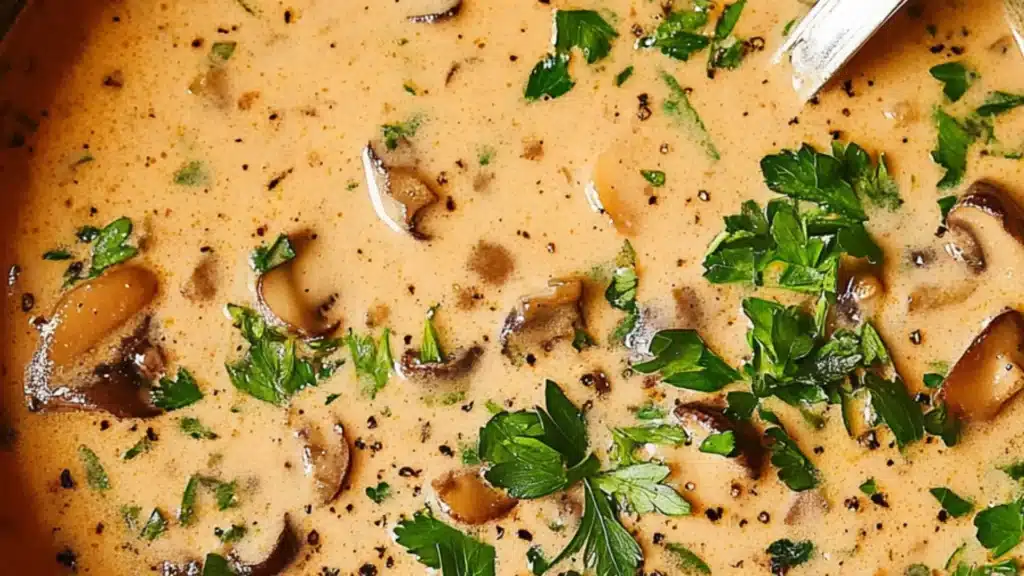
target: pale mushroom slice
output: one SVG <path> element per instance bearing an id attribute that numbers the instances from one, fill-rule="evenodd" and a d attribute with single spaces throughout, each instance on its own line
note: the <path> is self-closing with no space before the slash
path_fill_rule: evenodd
<path id="1" fill-rule="evenodd" d="M 445 380 L 449 381 L 459 379 L 472 371 L 483 352 L 483 347 L 475 345 L 468 348 L 458 349 L 448 355 L 444 362 L 420 362 L 419 351 L 411 349 L 405 351 L 400 361 L 399 366 L 402 375 L 412 380 L 424 381 Z"/>
<path id="2" fill-rule="evenodd" d="M 412 23 L 433 24 L 453 19 L 460 13 L 463 5 L 463 0 L 431 0 L 425 3 L 430 5 L 426 9 L 430 11 L 408 17 L 407 20 Z"/>
<path id="3" fill-rule="evenodd" d="M 274 268 L 260 275 L 257 281 L 258 306 L 262 315 L 276 325 L 285 327 L 290 331 L 306 338 L 315 338 L 327 335 L 335 331 L 341 323 L 337 320 L 331 321 L 322 314 L 320 308 L 307 301 L 303 291 L 297 284 L 294 272 L 294 261 L 290 261 Z"/>
<path id="4" fill-rule="evenodd" d="M 674 413 L 684 428 L 693 435 L 696 428 L 702 429 L 706 434 L 716 434 L 730 431 L 734 432 L 737 447 L 739 454 L 735 459 L 746 471 L 749 478 L 757 479 L 761 476 L 765 459 L 765 452 L 756 429 L 748 422 L 735 421 L 726 416 L 721 408 L 700 402 L 692 402 L 676 406 Z"/>
<path id="5" fill-rule="evenodd" d="M 378 217 L 396 232 L 407 234 L 418 240 L 425 240 L 429 237 L 418 230 L 418 218 L 421 211 L 428 206 L 437 202 L 438 197 L 426 182 L 411 168 L 385 166 L 384 162 L 376 153 L 371 144 L 367 144 L 362 153 L 363 165 L 371 200 Z"/>
<path id="6" fill-rule="evenodd" d="M 263 561 L 253 564 L 243 562 L 232 552 L 231 557 L 231 563 L 235 573 L 241 576 L 276 576 L 284 572 L 288 567 L 299 555 L 301 547 L 301 542 L 290 520 L 290 516 L 286 512 L 283 527 L 271 551 Z"/>
<path id="7" fill-rule="evenodd" d="M 305 473 L 313 479 L 315 492 L 321 504 L 329 504 L 340 493 L 349 471 L 351 460 L 351 452 L 344 434 L 344 427 L 339 423 L 325 423 L 306 421 L 295 431 L 296 437 L 302 441 L 302 459 Z"/>
<path id="8" fill-rule="evenodd" d="M 1024 387 L 1024 315 L 1015 310 L 1008 310 L 1000 314 L 988 323 L 953 367 L 942 384 L 941 395 L 949 409 L 965 419 L 982 421 L 992 419 L 1005 404 Z"/>
<path id="9" fill-rule="evenodd" d="M 964 262 L 973 272 L 983 272 L 986 268 L 986 259 L 983 244 L 1000 245 L 1005 238 L 995 238 L 990 240 L 984 237 L 992 234 L 997 224 L 1020 245 L 1024 246 L 1024 212 L 1016 202 L 1002 189 L 990 183 L 979 181 L 971 185 L 964 196 L 960 198 L 947 215 L 946 225 L 949 230 L 949 239 L 945 246 L 946 250 L 954 259 Z"/>
<path id="10" fill-rule="evenodd" d="M 634 236 L 638 223 L 638 217 L 627 198 L 627 185 L 620 175 L 616 174 L 608 166 L 612 164 L 611 153 L 607 152 L 599 157 L 593 168 L 591 177 L 584 189 L 584 196 L 592 210 L 607 217 L 610 222 L 617 232 L 626 236 Z"/>
<path id="11" fill-rule="evenodd" d="M 471 525 L 481 524 L 504 517 L 516 506 L 518 501 L 509 497 L 502 492 L 490 486 L 480 475 L 479 469 L 473 468 L 457 471 L 452 471 L 433 481 L 432 485 L 446 512 L 456 521 Z"/>
<path id="12" fill-rule="evenodd" d="M 576 331 L 585 327 L 581 305 L 583 294 L 583 282 L 578 279 L 554 279 L 549 281 L 547 289 L 543 292 L 521 298 L 506 317 L 499 336 L 503 354 L 510 354 L 513 349 L 524 348 L 537 345 L 547 350 L 554 342 L 561 339 L 572 339 Z"/>

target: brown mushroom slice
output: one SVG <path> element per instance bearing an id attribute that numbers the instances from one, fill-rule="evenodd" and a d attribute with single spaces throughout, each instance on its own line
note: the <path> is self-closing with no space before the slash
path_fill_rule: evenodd
<path id="1" fill-rule="evenodd" d="M 313 478 L 316 495 L 321 504 L 328 504 L 339 494 L 349 471 L 351 460 L 350 448 L 344 434 L 344 428 L 340 423 L 326 424 L 307 421 L 296 431 L 296 435 L 302 442 L 302 457 L 305 474 Z"/>
<path id="2" fill-rule="evenodd" d="M 368 143 L 361 154 L 371 200 L 378 217 L 396 232 L 408 234 L 417 239 L 421 240 L 429 238 L 417 229 L 419 213 L 426 207 L 437 202 L 437 196 L 427 183 L 417 175 L 413 169 L 387 166 L 374 150 Z"/>
<path id="3" fill-rule="evenodd" d="M 48 350 L 48 358 L 55 366 L 67 366 L 134 317 L 153 300 L 157 293 L 158 283 L 156 275 L 147 269 L 137 266 L 125 266 L 110 271 L 99 277 L 85 282 L 65 295 L 57 305 L 51 318 L 42 328 L 43 344 Z"/>
<path id="4" fill-rule="evenodd" d="M 432 0 L 429 4 L 431 5 L 428 12 L 407 17 L 407 20 L 412 23 L 434 24 L 455 18 L 461 11 L 464 0 L 444 0 L 440 2 L 436 0 Z"/>
<path id="5" fill-rule="evenodd" d="M 419 351 L 410 349 L 404 353 L 399 364 L 402 375 L 409 379 L 422 381 L 439 380 L 454 380 L 466 375 L 475 367 L 477 361 L 483 353 L 483 347 L 474 345 L 468 348 L 458 349 L 448 355 L 444 363 L 421 363 L 419 357 Z"/>
<path id="6" fill-rule="evenodd" d="M 320 307 L 312 305 L 305 299 L 303 290 L 296 285 L 292 260 L 260 275 L 257 281 L 258 304 L 261 313 L 275 324 L 284 326 L 293 332 L 307 338 L 314 338 L 327 335 L 336 330 L 341 321 L 330 321 L 320 312 Z"/>
<path id="7" fill-rule="evenodd" d="M 554 279 L 549 281 L 548 288 L 544 292 L 521 298 L 505 319 L 500 332 L 500 337 L 503 353 L 508 354 L 512 348 L 523 346 L 539 345 L 546 348 L 559 339 L 572 338 L 576 330 L 583 328 L 584 324 L 581 308 L 583 293 L 583 282 L 578 279 Z"/>
<path id="8" fill-rule="evenodd" d="M 859 323 L 864 316 L 872 316 L 872 312 L 879 306 L 885 292 L 885 288 L 881 280 L 873 271 L 865 270 L 859 270 L 848 274 L 844 272 L 845 277 L 840 280 L 841 289 L 837 299 L 836 309 L 844 318 L 853 323 Z"/>
<path id="9" fill-rule="evenodd" d="M 734 421 L 727 417 L 721 408 L 698 402 L 693 402 L 677 406 L 674 412 L 676 416 L 687 431 L 692 433 L 694 428 L 699 427 L 709 434 L 721 433 L 730 431 L 734 433 L 739 454 L 735 460 L 745 468 L 750 478 L 755 479 L 760 477 L 765 459 L 765 453 L 756 429 L 750 423 Z"/>
<path id="10" fill-rule="evenodd" d="M 954 259 L 964 262 L 975 272 L 985 271 L 986 259 L 980 238 L 990 231 L 991 223 L 996 222 L 1019 244 L 1024 245 L 1024 210 L 1002 189 L 990 183 L 980 181 L 971 185 L 964 196 L 960 198 L 947 215 L 946 225 L 949 230 L 949 239 L 946 245 L 946 250 Z"/>
<path id="11" fill-rule="evenodd" d="M 1015 310 L 1009 310 L 1000 314 L 987 324 L 952 368 L 942 385 L 941 394 L 948 408 L 967 420 L 988 420 L 995 416 L 1006 402 L 1024 388 L 1024 315 Z"/>
<path id="12" fill-rule="evenodd" d="M 504 517 L 517 505 L 517 500 L 511 498 L 487 484 L 480 475 L 476 468 L 449 472 L 431 483 L 446 511 L 456 521 L 472 525 L 481 524 Z"/>
<path id="13" fill-rule="evenodd" d="M 606 216 L 616 230 L 621 234 L 628 236 L 634 235 L 636 226 L 636 216 L 624 198 L 624 194 L 617 185 L 613 182 L 614 178 L 601 170 L 602 162 L 600 158 L 592 178 L 585 187 L 584 194 L 589 205 L 594 211 Z"/>
<path id="14" fill-rule="evenodd" d="M 931 311 L 962 303 L 968 300 L 978 288 L 978 283 L 961 283 L 953 287 L 930 285 L 918 286 L 911 291 L 907 299 L 907 311 L 911 313 L 919 311 Z"/>
<path id="15" fill-rule="evenodd" d="M 233 554 L 231 555 L 232 567 L 236 574 L 243 576 L 276 576 L 282 573 L 299 555 L 301 544 L 297 533 L 291 524 L 289 514 L 284 514 L 284 525 L 277 539 L 273 548 L 265 560 L 255 564 L 248 564 L 243 562 Z"/>

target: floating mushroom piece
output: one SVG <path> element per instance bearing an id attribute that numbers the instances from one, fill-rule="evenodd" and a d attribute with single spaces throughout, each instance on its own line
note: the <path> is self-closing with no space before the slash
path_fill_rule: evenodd
<path id="1" fill-rule="evenodd" d="M 1006 403 L 1024 387 L 1024 315 L 1015 310 L 1009 310 L 1000 314 L 988 323 L 953 367 L 943 382 L 941 394 L 949 409 L 965 419 L 982 421 L 992 419 Z"/>
<path id="2" fill-rule="evenodd" d="M 479 469 L 474 468 L 457 471 L 452 471 L 433 481 L 432 485 L 447 513 L 455 520 L 466 524 L 475 525 L 481 524 L 504 517 L 517 505 L 517 500 L 511 498 L 487 484 L 480 475 Z"/>
<path id="3" fill-rule="evenodd" d="M 386 166 L 384 162 L 376 153 L 371 145 L 367 144 L 362 153 L 363 166 L 372 203 L 379 218 L 395 231 L 408 234 L 417 239 L 422 240 L 429 238 L 418 230 L 418 218 L 421 211 L 426 207 L 437 202 L 438 197 L 424 179 L 420 178 L 413 169 L 407 168 Z"/>
<path id="4" fill-rule="evenodd" d="M 859 323 L 863 317 L 872 315 L 873 311 L 877 309 L 885 295 L 885 287 L 881 280 L 873 270 L 865 269 L 860 269 L 850 273 L 844 272 L 845 277 L 840 280 L 841 289 L 837 299 L 836 309 L 844 318 L 853 323 Z"/>
<path id="5" fill-rule="evenodd" d="M 960 283 L 952 287 L 933 285 L 918 286 L 911 291 L 907 299 L 907 311 L 912 313 L 919 311 L 929 310 L 931 311 L 962 303 L 968 300 L 978 288 L 978 283 Z"/>
<path id="6" fill-rule="evenodd" d="M 412 23 L 417 23 L 432 24 L 454 19 L 461 11 L 464 0 L 445 0 L 443 6 L 438 9 L 431 12 L 410 16 L 406 19 Z M 438 2 L 431 2 L 431 4 L 438 4 Z"/>
<path id="7" fill-rule="evenodd" d="M 231 557 L 232 567 L 236 574 L 247 576 L 276 576 L 280 574 L 298 557 L 301 547 L 301 543 L 295 530 L 291 524 L 289 514 L 284 514 L 284 525 L 277 539 L 273 548 L 267 558 L 257 564 L 248 564 L 243 562 L 232 553 Z"/>
<path id="8" fill-rule="evenodd" d="M 739 456 L 736 457 L 737 462 L 743 466 L 752 480 L 760 477 L 764 465 L 765 453 L 756 429 L 748 423 L 735 421 L 726 416 L 721 408 L 698 402 L 692 402 L 677 406 L 674 412 L 684 428 L 689 432 L 698 427 L 702 429 L 709 434 L 723 433 L 729 431 L 734 433 Z"/>
<path id="9" fill-rule="evenodd" d="M 297 286 L 293 269 L 294 261 L 290 261 L 260 275 L 257 281 L 258 306 L 262 314 L 274 324 L 286 327 L 289 330 L 305 338 L 314 338 L 327 335 L 336 330 L 341 321 L 332 321 L 324 317 L 319 307 L 307 302 L 302 289 Z"/>
<path id="10" fill-rule="evenodd" d="M 157 294 L 158 284 L 156 275 L 147 269 L 137 266 L 123 266 L 96 278 L 85 282 L 65 295 L 58 303 L 49 321 L 42 328 L 43 339 L 42 346 L 46 348 L 49 361 L 58 367 L 68 365 L 99 343 L 138 314 L 144 308 L 150 304 Z"/>
<path id="11" fill-rule="evenodd" d="M 593 210 L 608 217 L 614 228 L 621 234 L 631 236 L 635 233 L 636 225 L 636 216 L 626 200 L 622 183 L 617 185 L 617 179 L 606 165 L 613 163 L 610 152 L 606 152 L 598 160 L 594 168 L 592 177 L 585 187 L 584 194 L 588 203 Z"/>
<path id="12" fill-rule="evenodd" d="M 474 345 L 468 348 L 458 349 L 448 355 L 445 361 L 440 363 L 426 363 L 420 362 L 419 351 L 410 349 L 403 354 L 399 367 L 403 376 L 410 379 L 422 381 L 441 380 L 454 380 L 466 375 L 475 367 L 477 361 L 483 353 L 483 347 Z"/>
<path id="13" fill-rule="evenodd" d="M 984 271 L 986 267 L 985 252 L 982 239 L 993 228 L 990 224 L 996 222 L 1019 244 L 1024 245 L 1024 210 L 1002 189 L 992 184 L 980 181 L 971 185 L 964 196 L 960 198 L 947 215 L 946 225 L 949 230 L 946 250 L 953 258 L 966 264 L 976 273 Z M 992 241 L 993 246 L 1000 244 L 1002 239 Z"/>
<path id="14" fill-rule="evenodd" d="M 509 354 L 513 348 L 518 348 L 538 345 L 546 349 L 559 339 L 572 338 L 576 330 L 585 327 L 581 306 L 583 294 L 583 282 L 578 279 L 554 279 L 549 281 L 548 288 L 544 292 L 521 298 L 505 319 L 500 332 L 500 337 L 503 353 Z"/>
<path id="15" fill-rule="evenodd" d="M 351 461 L 351 452 L 344 434 L 344 427 L 339 423 L 330 424 L 305 421 L 296 431 L 296 435 L 302 442 L 302 456 L 305 473 L 313 478 L 316 495 L 321 504 L 328 504 L 340 493 L 349 470 Z"/>

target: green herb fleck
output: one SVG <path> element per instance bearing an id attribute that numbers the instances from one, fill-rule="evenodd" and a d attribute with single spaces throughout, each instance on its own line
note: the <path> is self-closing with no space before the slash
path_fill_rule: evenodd
<path id="1" fill-rule="evenodd" d="M 656 358 L 631 366 L 634 370 L 643 374 L 659 372 L 662 382 L 676 387 L 705 392 L 716 392 L 728 384 L 740 380 L 742 376 L 707 347 L 695 330 L 662 330 L 655 334 L 651 342 L 649 353 Z"/>
<path id="2" fill-rule="evenodd" d="M 253 250 L 250 256 L 250 263 L 253 269 L 258 273 L 263 274 L 275 268 L 292 260 L 296 257 L 296 253 L 292 244 L 289 238 L 286 234 L 280 234 L 270 246 L 263 244 Z"/>
<path id="3" fill-rule="evenodd" d="M 766 551 L 770 557 L 770 565 L 772 574 L 786 574 L 790 568 L 806 563 L 810 558 L 813 552 L 814 546 L 812 542 L 806 541 L 794 542 L 788 539 L 781 539 L 772 542 Z"/>
<path id="4" fill-rule="evenodd" d="M 96 453 L 83 444 L 78 447 L 79 457 L 85 469 L 86 473 L 87 483 L 92 490 L 101 492 L 110 489 L 110 485 L 109 478 Z"/>
<path id="5" fill-rule="evenodd" d="M 666 179 L 665 172 L 658 170 L 640 170 L 641 174 L 646 181 L 656 188 L 664 186 Z"/>
<path id="6" fill-rule="evenodd" d="M 140 536 L 146 540 L 153 541 L 161 535 L 167 530 L 167 521 L 163 514 L 158 508 L 154 508 L 146 523 L 142 528 Z"/>
<path id="7" fill-rule="evenodd" d="M 198 475 L 192 475 L 189 479 L 183 492 L 181 502 L 177 516 L 178 522 L 183 526 L 189 526 L 194 522 L 196 515 L 195 510 L 198 488 L 200 483 Z"/>
<path id="8" fill-rule="evenodd" d="M 736 442 L 735 434 L 732 430 L 723 432 L 710 434 L 704 439 L 699 447 L 699 452 L 714 454 L 726 457 L 734 457 L 738 452 Z"/>
<path id="9" fill-rule="evenodd" d="M 792 490 L 798 492 L 808 490 L 817 486 L 819 481 L 819 475 L 818 471 L 811 461 L 800 451 L 799 447 L 781 427 L 776 426 L 766 429 L 765 434 L 771 453 L 771 463 L 778 468 L 778 478 Z"/>
<path id="10" fill-rule="evenodd" d="M 859 490 L 866 495 L 870 496 L 878 493 L 877 485 L 874 478 L 870 478 L 859 486 Z"/>
<path id="11" fill-rule="evenodd" d="M 420 563 L 432 569 L 441 571 L 444 576 L 495 576 L 495 549 L 441 522 L 428 513 L 416 512 L 411 519 L 405 519 L 399 522 L 394 529 L 396 542 L 417 558 Z"/>
<path id="12" fill-rule="evenodd" d="M 186 407 L 201 400 L 203 396 L 190 372 L 184 368 L 179 368 L 175 381 L 165 376 L 160 378 L 159 386 L 152 388 L 152 403 L 165 411 L 171 411 Z"/>
<path id="13" fill-rule="evenodd" d="M 1020 106 L 1024 105 L 1024 95 L 997 91 L 991 93 L 987 96 L 984 104 L 976 110 L 976 114 L 983 117 L 998 116 L 1006 113 Z"/>
<path id="14" fill-rule="evenodd" d="M 937 127 L 938 135 L 937 148 L 930 153 L 934 162 L 945 168 L 946 172 L 938 184 L 938 188 L 947 189 L 955 187 L 962 181 L 966 171 L 967 163 L 967 156 L 970 145 L 975 141 L 976 136 L 970 132 L 965 124 L 940 109 L 936 109 L 933 116 Z"/>
<path id="15" fill-rule="evenodd" d="M 950 489 L 943 487 L 936 487 L 929 490 L 930 494 L 936 498 L 942 508 L 951 516 L 955 518 L 961 517 L 970 513 L 973 509 L 973 504 L 959 496 Z"/>
<path id="16" fill-rule="evenodd" d="M 667 466 L 651 463 L 641 463 L 619 468 L 594 477 L 593 482 L 600 489 L 616 498 L 619 502 L 637 514 L 656 512 L 670 516 L 688 515 L 691 510 L 690 504 L 685 500 L 670 486 L 663 483 L 671 471 Z"/>
<path id="17" fill-rule="evenodd" d="M 673 554 L 675 560 L 678 568 L 686 575 L 712 575 L 711 567 L 692 551 L 681 545 L 673 543 L 668 543 L 665 548 Z"/>
<path id="18" fill-rule="evenodd" d="M 218 435 L 201 423 L 199 419 L 194 417 L 184 417 L 179 420 L 179 429 L 185 434 L 195 439 L 205 439 L 210 440 L 217 439 Z"/>
<path id="19" fill-rule="evenodd" d="M 397 148 L 400 142 L 408 141 L 416 134 L 421 125 L 422 121 L 419 116 L 414 116 L 406 121 L 392 124 L 386 124 L 381 126 L 382 135 L 385 145 L 388 150 L 393 150 Z"/>
<path id="20" fill-rule="evenodd" d="M 68 260 L 72 258 L 70 252 L 65 249 L 56 249 L 54 250 L 50 250 L 44 253 L 42 257 L 44 260 L 53 261 L 61 261 Z"/>
<path id="21" fill-rule="evenodd" d="M 236 388 L 260 400 L 279 405 L 285 404 L 292 395 L 305 388 L 317 384 L 313 365 L 309 360 L 301 357 L 295 339 L 267 325 L 260 315 L 246 307 L 229 304 L 227 309 L 234 326 L 239 329 L 249 346 L 241 359 L 225 365 L 231 381 Z"/>
<path id="22" fill-rule="evenodd" d="M 567 93 L 574 87 L 575 83 L 569 72 L 569 54 L 563 53 L 547 55 L 537 63 L 530 73 L 524 95 L 527 100 L 534 101 L 542 98 L 551 99 L 557 98 Z"/>
<path id="23" fill-rule="evenodd" d="M 148 436 L 144 436 L 121 456 L 123 460 L 131 460 L 144 453 L 149 452 L 152 448 L 152 442 Z"/>
<path id="24" fill-rule="evenodd" d="M 136 505 L 122 505 L 119 510 L 120 515 L 128 531 L 134 533 L 139 529 L 139 518 L 141 514 L 141 507 Z"/>
<path id="25" fill-rule="evenodd" d="M 1020 499 L 1008 503 L 989 507 L 979 512 L 974 519 L 977 540 L 987 549 L 991 551 L 991 557 L 997 558 L 1005 554 L 1018 545 L 1024 534 L 1024 519 L 1023 512 L 1024 500 Z"/>
<path id="26" fill-rule="evenodd" d="M 663 101 L 662 111 L 679 125 L 689 132 L 691 137 L 702 147 L 710 158 L 714 160 L 720 160 L 720 155 L 709 134 L 707 129 L 696 110 L 692 105 L 686 92 L 674 77 L 666 72 L 662 72 L 662 78 L 668 87 L 671 95 Z"/>
<path id="27" fill-rule="evenodd" d="M 634 67 L 631 65 L 625 68 L 615 76 L 615 86 L 620 87 L 633 75 L 634 71 Z"/>
<path id="28" fill-rule="evenodd" d="M 390 348 L 390 330 L 385 328 L 380 337 L 379 341 L 375 341 L 372 335 L 360 336 L 350 330 L 345 338 L 352 358 L 356 373 L 363 383 L 363 391 L 372 398 L 388 383 L 393 367 L 393 360 Z"/>
<path id="29" fill-rule="evenodd" d="M 182 164 L 173 176 L 173 183 L 177 185 L 193 187 L 199 187 L 207 184 L 209 180 L 209 176 L 202 162 L 196 160 L 192 160 Z"/>
<path id="30" fill-rule="evenodd" d="M 593 64 L 609 54 L 611 47 L 611 41 L 619 35 L 612 26 L 606 22 L 602 16 L 595 11 L 589 10 L 556 10 L 554 23 L 555 29 L 555 51 L 559 54 L 568 54 L 574 47 L 580 49 L 589 64 Z"/>
<path id="31" fill-rule="evenodd" d="M 237 43 L 233 41 L 226 42 L 215 42 L 211 47 L 209 55 L 210 61 L 215 64 L 222 64 L 226 62 L 231 58 L 235 51 Z"/>
<path id="32" fill-rule="evenodd" d="M 110 267 L 123 262 L 137 255 L 139 249 L 126 243 L 133 230 L 132 221 L 126 217 L 122 217 L 106 225 L 98 234 L 92 248 L 92 259 L 88 278 L 96 278 L 105 270 Z"/>
<path id="33" fill-rule="evenodd" d="M 943 91 L 946 96 L 951 102 L 955 102 L 959 100 L 977 77 L 977 74 L 969 70 L 960 62 L 949 62 L 934 66 L 929 71 L 933 78 L 943 83 Z"/>
<path id="34" fill-rule="evenodd" d="M 382 503 L 385 500 L 391 496 L 391 488 L 389 484 L 385 482 L 379 482 L 375 487 L 371 486 L 366 488 L 365 491 L 366 495 L 374 502 L 378 504 Z"/>
<path id="35" fill-rule="evenodd" d="M 214 533 L 220 540 L 223 543 L 227 544 L 239 541 L 246 535 L 247 529 L 245 525 L 239 524 L 233 524 L 227 531 L 220 528 L 215 528 Z"/>

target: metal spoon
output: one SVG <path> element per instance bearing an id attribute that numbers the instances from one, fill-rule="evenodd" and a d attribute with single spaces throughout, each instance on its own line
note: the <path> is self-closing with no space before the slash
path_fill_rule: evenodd
<path id="1" fill-rule="evenodd" d="M 867 41 L 877 30 L 905 4 L 907 0 L 819 0 L 807 15 L 791 33 L 787 40 L 774 57 L 774 62 L 778 64 L 788 52 L 793 69 L 793 86 L 802 100 L 806 101 L 815 95 L 831 78 Z M 1020 7 L 1024 0 L 1005 0 Z"/>
<path id="2" fill-rule="evenodd" d="M 1015 39 L 1023 55 L 1024 53 L 1024 0 L 1004 0 L 1006 15 Z"/>

